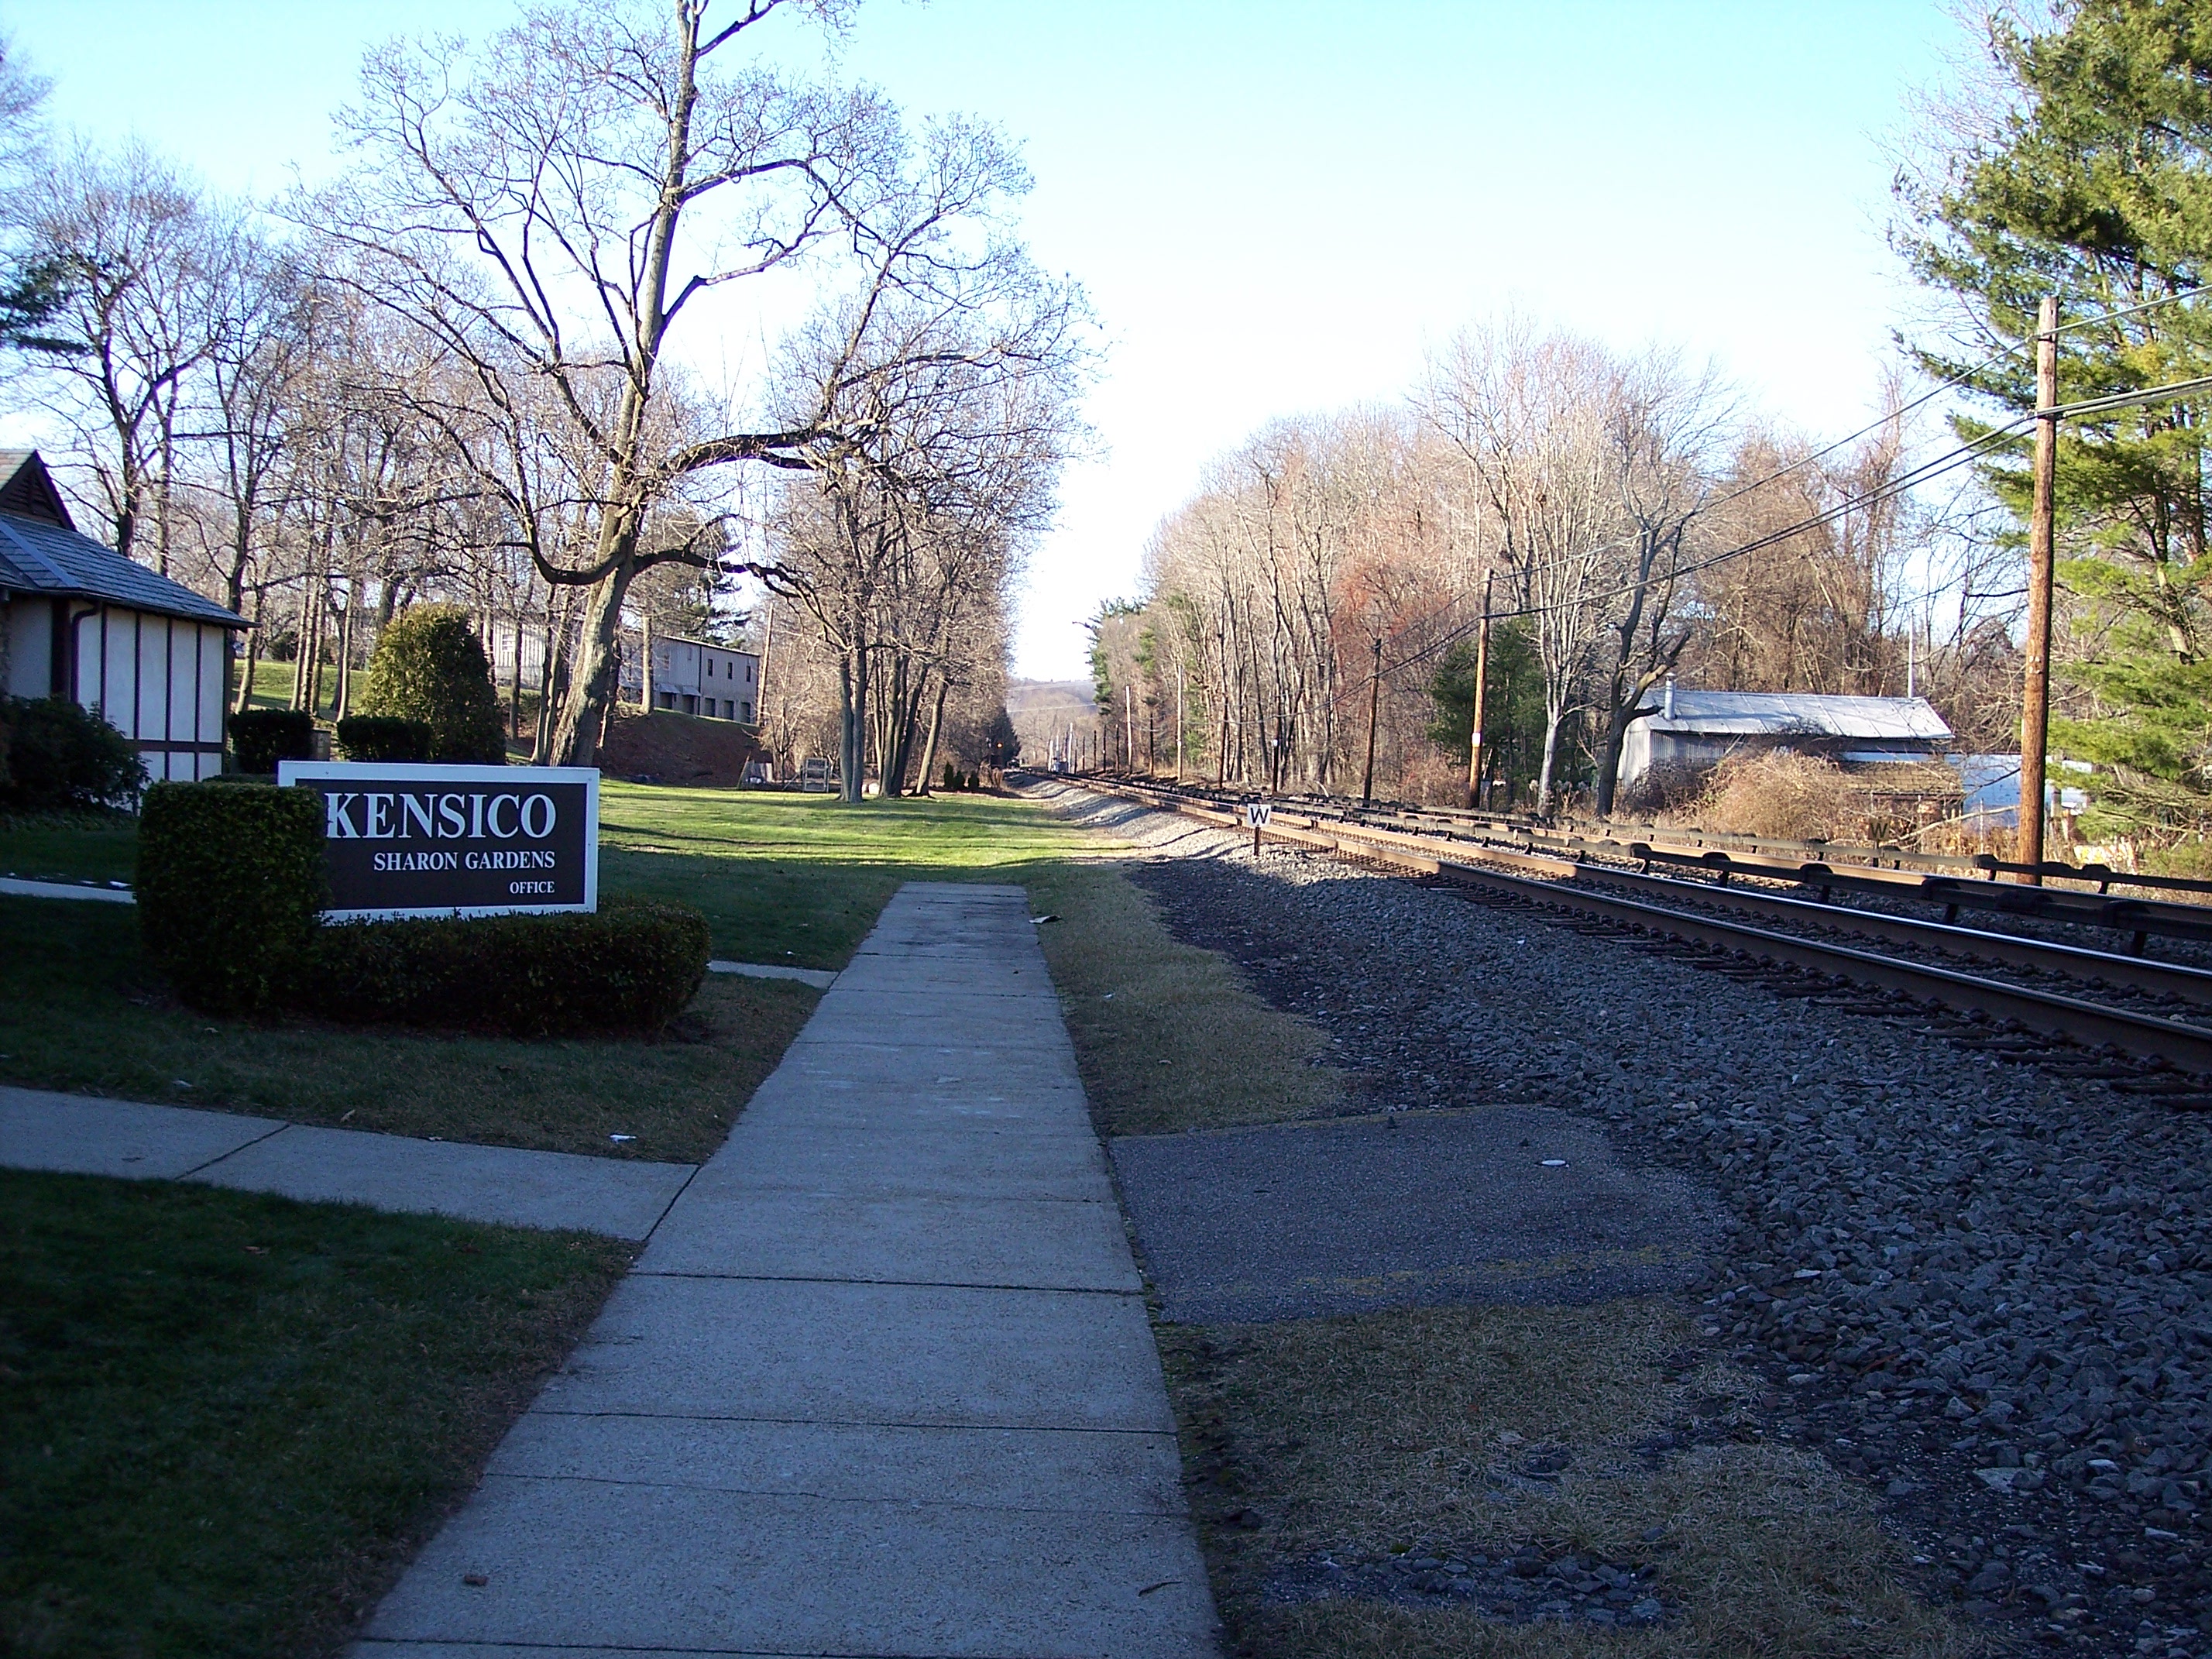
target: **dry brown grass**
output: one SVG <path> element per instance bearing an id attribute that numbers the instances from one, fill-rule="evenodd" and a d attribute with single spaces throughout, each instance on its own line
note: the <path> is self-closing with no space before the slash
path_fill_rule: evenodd
<path id="1" fill-rule="evenodd" d="M 1779 751 L 1731 757 L 1713 769 L 1702 795 L 1679 815 L 1707 830 L 1779 839 L 1851 842 L 1865 839 L 1867 830 L 1866 798 L 1835 763 L 1820 757 Z"/>
<path id="2" fill-rule="evenodd" d="M 1323 1064 L 1327 1038 L 1312 1025 L 1268 1006 L 1224 957 L 1176 942 L 1150 898 L 1109 863 L 1071 862 L 1042 866 L 1026 878 L 1036 909 L 1060 917 L 1040 933 L 1075 1047 L 1086 1091 L 1103 1130 L 1112 1134 L 1145 1133 L 1298 1119 L 1328 1110 L 1342 1097 L 1341 1074 Z"/>
<path id="3" fill-rule="evenodd" d="M 1590 1309 L 1462 1307 L 1273 1325 L 1160 1330 L 1218 1597 L 1241 1651 L 1302 1658 L 1337 1656 L 1664 1654 L 1741 1659 L 1753 1656 L 1840 1655 L 1954 1659 L 1977 1650 L 1970 1636 L 1913 1597 L 1899 1577 L 1900 1550 L 1879 1528 L 1869 1501 L 1819 1458 L 1791 1448 L 1725 1437 L 1743 1423 L 1751 1379 L 1692 1358 L 1691 1322 L 1674 1304 L 1656 1297 Z M 1683 1610 L 1661 1632 L 1505 1626 L 1462 1609 L 1343 1601 L 1271 1606 L 1261 1595 L 1269 1572 L 1328 1548 L 1366 1553 L 1427 1545 L 1503 1553 L 1529 1540 L 1653 1567 L 1664 1596 Z M 1574 1460 L 1555 1485 L 1523 1479 L 1515 1468 L 1536 1446 L 1571 1449 Z M 1695 1418 L 1709 1439 L 1650 1464 L 1635 1449 Z M 1248 1508 L 1263 1521 L 1258 1531 L 1226 1523 Z"/>
<path id="4" fill-rule="evenodd" d="M 1423 750 L 1408 756 L 1405 762 L 1395 798 L 1408 804 L 1461 808 L 1467 805 L 1467 757 L 1464 753 L 1454 757 L 1432 750 Z"/>

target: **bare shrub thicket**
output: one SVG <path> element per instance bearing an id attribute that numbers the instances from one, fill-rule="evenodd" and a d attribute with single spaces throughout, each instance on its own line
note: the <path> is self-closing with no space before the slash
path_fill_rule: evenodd
<path id="1" fill-rule="evenodd" d="M 1620 811 L 1648 820 L 1687 809 L 1705 794 L 1711 769 L 1697 767 L 1682 762 L 1668 761 L 1653 764 L 1631 783 L 1619 790 L 1615 801 Z"/>
<path id="2" fill-rule="evenodd" d="M 1866 799 L 1836 763 L 1822 757 L 1777 750 L 1729 757 L 1713 769 L 1701 793 L 1680 813 L 1705 830 L 1788 840 L 1860 841 L 1865 839 L 1868 825 Z"/>

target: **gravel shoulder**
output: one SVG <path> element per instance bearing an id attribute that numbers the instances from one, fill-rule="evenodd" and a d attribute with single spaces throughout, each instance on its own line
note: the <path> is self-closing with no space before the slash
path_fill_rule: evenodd
<path id="1" fill-rule="evenodd" d="M 1186 822 L 1154 815 L 1160 830 L 1124 817 L 1115 833 L 1139 848 L 1152 832 L 1173 851 L 1128 866 L 1179 941 L 1226 955 L 1272 1006 L 1323 1032 L 1347 1112 L 1458 1111 L 1492 1103 L 1553 1109 L 1601 1127 L 1617 1146 L 1717 1192 L 1725 1217 L 1700 1282 L 1671 1307 L 1687 1329 L 1688 1365 L 1659 1462 L 1670 1470 L 1727 1445 L 1784 1458 L 1880 1522 L 1911 1585 L 1985 1642 L 2089 1652 L 2212 1654 L 2212 1590 L 2201 1519 L 2212 1423 L 2212 1223 L 2203 1187 L 2207 1121 L 1929 1038 L 1905 1022 L 1861 1017 L 1420 885 L 1307 856 L 1198 840 Z M 1249 1462 L 1264 1415 L 1216 1403 L 1222 1468 Z M 1953 1637 L 1905 1626 L 1847 1640 L 1838 1652 L 1933 1652 Z M 1368 1626 L 1398 1628 L 1407 1606 L 1369 1599 Z M 1402 1633 L 1338 1650 L 1427 1651 Z M 1219 1350 L 1193 1365 L 1230 1401 Z M 1201 1330 L 1290 1331 L 1343 1322 L 1321 1321 Z M 1747 1651 L 1699 1639 L 1680 1651 Z"/>

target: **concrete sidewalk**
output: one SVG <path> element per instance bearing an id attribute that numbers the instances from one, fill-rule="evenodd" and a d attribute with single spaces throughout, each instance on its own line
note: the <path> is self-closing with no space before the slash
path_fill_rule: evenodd
<path id="1" fill-rule="evenodd" d="M 1174 1426 L 1131 1255 L 1022 889 L 911 884 L 902 890 L 719 1152 L 681 1196 L 585 1341 L 498 1450 L 477 1492 L 421 1555 L 374 1617 L 358 1651 L 366 1659 L 517 1659 L 529 1654 L 975 1656 L 1197 1656 L 1215 1651 L 1212 1602 L 1183 1498 Z"/>
<path id="2" fill-rule="evenodd" d="M 632 1241 L 647 1237 L 695 1172 L 695 1166 L 438 1141 L 302 1125 L 243 1115 L 95 1098 L 0 1085 L 0 1167 L 133 1178 L 190 1180 L 312 1201 L 361 1203 L 389 1211 L 440 1214 L 491 1224 L 589 1231 Z"/>

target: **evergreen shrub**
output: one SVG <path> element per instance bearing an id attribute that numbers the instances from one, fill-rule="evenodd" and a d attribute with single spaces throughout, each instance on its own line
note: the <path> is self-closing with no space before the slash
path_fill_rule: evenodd
<path id="1" fill-rule="evenodd" d="M 44 811 L 94 806 L 126 807 L 133 804 L 145 782 L 144 767 L 133 744 L 106 720 L 63 696 L 38 699 L 0 698 L 0 803 L 17 811 Z"/>
<path id="2" fill-rule="evenodd" d="M 324 927 L 317 933 L 295 982 L 295 1006 L 303 1012 L 349 1023 L 387 1023 L 486 1030 L 523 1038 L 658 1030 L 688 1006 L 706 974 L 710 945 L 705 917 L 689 906 L 621 898 L 604 902 L 599 912 L 352 922 Z"/>
<path id="3" fill-rule="evenodd" d="M 336 744 L 341 757 L 348 761 L 417 763 L 429 761 L 433 738 L 430 726 L 421 720 L 380 715 L 351 715 L 336 722 Z"/>
<path id="4" fill-rule="evenodd" d="M 210 784 L 159 782 L 147 791 L 142 811 L 135 890 L 142 937 L 185 1002 L 210 1013 L 251 1012 L 283 1000 L 313 937 L 326 895 L 321 797 L 312 790 L 216 787 Z"/>
<path id="5" fill-rule="evenodd" d="M 505 729 L 489 663 L 461 606 L 447 605 L 420 605 L 395 617 L 380 635 L 369 662 L 360 706 L 364 714 L 421 722 L 430 729 L 428 760 L 444 763 L 501 764 L 506 761 Z"/>
<path id="6" fill-rule="evenodd" d="M 306 761 L 313 758 L 313 716 L 305 710 L 252 709 L 230 714 L 228 724 L 234 760 L 239 771 L 252 775 L 273 775 L 283 760 Z"/>

